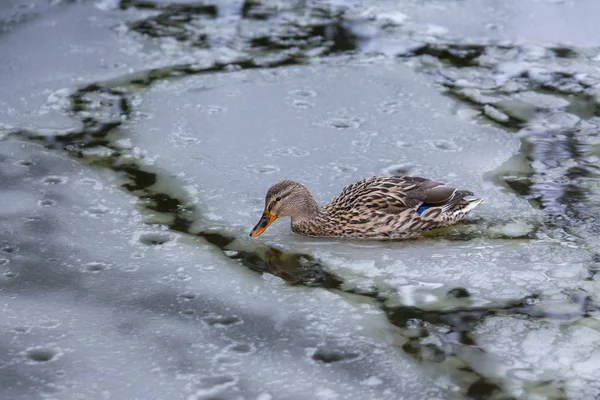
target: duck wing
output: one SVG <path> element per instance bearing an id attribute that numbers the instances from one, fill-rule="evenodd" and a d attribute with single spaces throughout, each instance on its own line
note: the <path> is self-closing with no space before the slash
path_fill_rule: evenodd
<path id="1" fill-rule="evenodd" d="M 383 210 L 390 212 L 397 212 L 407 208 L 416 208 L 422 205 L 437 207 L 456 203 L 471 193 L 466 191 L 459 191 L 455 188 L 426 178 L 402 176 L 389 176 L 385 177 L 375 176 L 355 182 L 345 187 L 340 194 L 333 199 L 324 207 L 325 211 L 336 213 L 360 209 Z"/>

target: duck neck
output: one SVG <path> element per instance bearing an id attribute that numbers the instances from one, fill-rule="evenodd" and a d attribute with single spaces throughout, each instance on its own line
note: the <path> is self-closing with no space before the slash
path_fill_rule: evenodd
<path id="1" fill-rule="evenodd" d="M 304 221 L 316 220 L 323 216 L 324 212 L 322 210 L 311 195 L 308 192 L 307 195 L 302 198 L 302 203 L 300 207 L 298 207 L 300 211 L 291 217 L 292 221 L 292 224 L 297 223 Z"/>
<path id="2" fill-rule="evenodd" d="M 312 236 L 316 234 L 323 235 L 322 231 L 328 224 L 329 219 L 325 210 L 321 208 L 311 196 L 310 199 L 307 199 L 306 207 L 304 207 L 302 212 L 292 217 L 291 220 L 292 231 L 300 234 Z"/>

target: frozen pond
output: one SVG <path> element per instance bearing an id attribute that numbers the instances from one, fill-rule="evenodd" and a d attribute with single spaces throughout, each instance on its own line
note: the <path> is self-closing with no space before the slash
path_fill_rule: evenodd
<path id="1" fill-rule="evenodd" d="M 114 0 L 22 3 L 12 0 L 0 12 L 0 186 L 0 292 L 2 296 L 0 395 L 1 399 L 398 399 L 506 399 L 593 399 L 600 396 L 600 266 L 598 214 L 600 210 L 600 54 L 596 16 L 600 8 L 594 1 L 428 1 L 319 2 L 239 1 L 206 2 Z M 420 175 L 471 190 L 486 200 L 462 223 L 415 240 L 389 242 L 310 239 L 292 234 L 286 220 L 277 221 L 259 240 L 247 237 L 262 211 L 266 189 L 283 178 L 303 182 L 322 205 L 352 181 L 376 174 Z"/>

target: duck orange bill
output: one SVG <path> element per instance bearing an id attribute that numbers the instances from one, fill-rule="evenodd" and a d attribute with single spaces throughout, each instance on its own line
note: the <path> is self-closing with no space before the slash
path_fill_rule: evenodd
<path id="1" fill-rule="evenodd" d="M 273 221 L 277 219 L 277 217 L 271 214 L 269 211 L 265 210 L 261 218 L 257 224 L 253 229 L 250 235 L 252 237 L 257 237 L 263 233 Z"/>

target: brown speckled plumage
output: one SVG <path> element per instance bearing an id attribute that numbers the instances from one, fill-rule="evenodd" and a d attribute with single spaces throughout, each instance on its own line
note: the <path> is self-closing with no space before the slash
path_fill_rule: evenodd
<path id="1" fill-rule="evenodd" d="M 340 194 L 323 207 L 319 207 L 308 190 L 301 184 L 291 181 L 282 181 L 272 186 L 267 193 L 265 204 L 265 213 L 251 235 L 258 237 L 276 217 L 290 216 L 292 229 L 296 233 L 308 236 L 388 239 L 401 239 L 416 236 L 428 230 L 454 224 L 463 218 L 472 209 L 482 202 L 469 191 L 461 190 L 425 178 L 397 176 L 381 177 L 375 176 L 347 185 Z M 418 210 L 422 206 L 429 207 L 419 214 Z"/>

